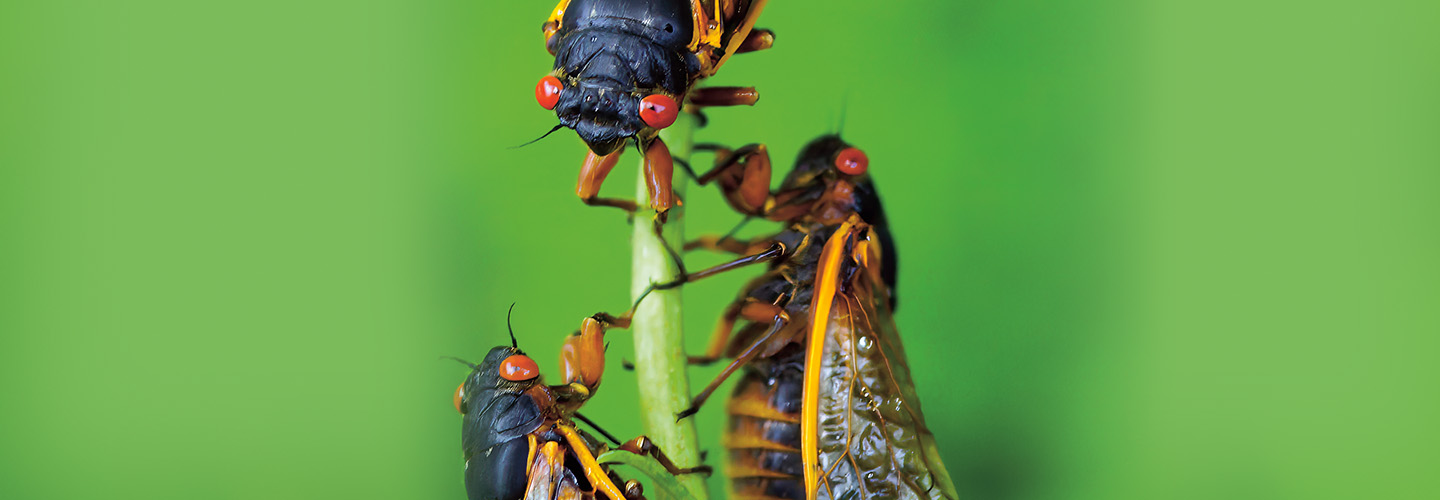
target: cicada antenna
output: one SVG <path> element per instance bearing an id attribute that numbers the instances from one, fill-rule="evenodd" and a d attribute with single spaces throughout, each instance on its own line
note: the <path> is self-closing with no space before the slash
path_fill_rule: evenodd
<path id="1" fill-rule="evenodd" d="M 512 344 L 512 348 L 518 349 L 518 343 L 514 334 L 512 325 L 511 324 L 511 316 L 516 303 L 512 301 L 512 304 L 507 312 L 507 329 L 509 333 Z"/>
<path id="2" fill-rule="evenodd" d="M 467 366 L 471 368 L 472 370 L 478 367 L 474 364 L 457 357 L 451 356 L 441 356 L 440 360 L 449 359 L 454 360 Z"/>
<path id="3" fill-rule="evenodd" d="M 527 146 L 534 143 L 539 141 L 547 137 L 554 132 L 564 127 L 564 124 L 557 124 L 557 125 L 544 134 L 538 138 L 516 146 L 510 147 L 506 149 L 518 149 L 522 147 Z"/>
<path id="4" fill-rule="evenodd" d="M 839 136 L 843 131 L 847 115 L 849 98 L 853 92 L 851 90 L 847 90 L 842 94 L 839 118 L 835 134 Z"/>

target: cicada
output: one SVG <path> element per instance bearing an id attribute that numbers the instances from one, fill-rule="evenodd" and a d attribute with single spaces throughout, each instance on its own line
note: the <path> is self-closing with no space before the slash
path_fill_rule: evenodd
<path id="1" fill-rule="evenodd" d="M 650 206 L 663 213 L 676 203 L 671 187 L 673 160 L 657 132 L 673 124 L 687 101 L 699 106 L 751 105 L 759 98 L 752 87 L 719 87 L 692 91 L 699 80 L 713 75 L 733 54 L 771 47 L 774 33 L 753 27 L 767 0 L 561 0 L 543 26 L 547 49 L 555 58 L 553 70 L 538 82 L 535 93 L 540 106 L 555 111 L 562 127 L 573 128 L 589 147 L 575 190 L 586 204 L 614 206 L 634 210 L 635 204 L 627 200 L 605 199 L 597 197 L 604 180 L 617 161 L 625 140 L 633 138 L 645 158 L 643 169 L 648 180 Z"/>
<path id="2" fill-rule="evenodd" d="M 598 387 L 604 366 L 604 331 L 607 326 L 628 326 L 628 317 L 615 318 L 601 314 L 584 320 L 580 332 L 568 338 L 562 348 L 561 363 L 565 385 L 545 386 L 536 362 L 519 349 L 512 332 L 512 345 L 492 348 L 479 365 L 467 363 L 473 370 L 453 395 L 455 407 L 463 416 L 462 447 L 465 463 L 465 485 L 469 500 L 582 500 L 602 495 L 610 500 L 643 500 L 643 491 L 638 481 L 624 481 L 595 458 L 610 448 L 575 426 L 575 419 L 589 422 L 577 412 Z M 709 467 L 679 468 L 646 437 L 638 437 L 622 444 L 601 430 L 621 450 L 653 458 L 671 474 L 709 473 Z"/>
<path id="3" fill-rule="evenodd" d="M 922 413 L 893 317 L 897 263 L 895 249 L 865 153 L 833 134 L 810 141 L 777 191 L 770 192 L 771 161 L 763 144 L 731 150 L 717 147 L 717 165 L 700 180 L 718 184 L 731 206 L 744 214 L 786 223 L 779 233 L 750 241 L 710 237 L 686 245 L 743 254 L 739 259 L 658 286 L 664 289 L 750 263 L 769 262 L 768 270 L 750 282 L 724 312 L 706 354 L 691 361 L 705 364 L 725 357 L 734 358 L 680 416 L 692 415 L 723 380 L 737 371 L 744 372 L 725 408 L 731 419 L 724 443 L 729 451 L 727 471 L 738 498 L 837 499 L 854 498 L 956 499 L 956 493 Z"/>

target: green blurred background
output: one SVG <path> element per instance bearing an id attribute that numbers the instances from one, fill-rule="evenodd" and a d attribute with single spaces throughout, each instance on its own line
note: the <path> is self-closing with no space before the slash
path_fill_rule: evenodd
<path id="1" fill-rule="evenodd" d="M 1436 2 L 808 2 L 776 0 L 760 22 L 779 33 L 775 50 L 735 58 L 712 84 L 759 86 L 763 99 L 752 109 L 715 109 L 699 140 L 740 144 L 764 140 L 783 167 L 807 138 L 836 128 L 843 107 L 845 136 L 868 151 L 903 253 L 899 321 L 928 418 L 965 499 L 1191 498 L 1434 498 L 1440 491 L 1440 362 L 1440 37 Z M 17 1 L 0 5 L 0 498 L 463 498 L 453 391 L 465 369 L 438 356 L 478 357 L 504 339 L 504 310 L 513 301 L 522 345 L 551 371 L 560 341 L 587 314 L 627 306 L 628 227 L 618 211 L 580 206 L 572 188 L 584 147 L 569 131 L 517 150 L 555 122 L 533 102 L 532 85 L 551 65 L 538 33 L 549 1 Z M 620 435 L 638 434 L 634 377 L 615 365 L 590 413 Z M 746 278 L 737 274 L 686 290 L 688 343 L 698 351 L 719 310 Z M 691 190 L 687 232 L 722 232 L 736 221 L 710 190 Z M 718 411 L 697 417 L 712 463 L 718 463 Z M 606 192 L 629 195 L 635 169 L 626 161 Z M 624 333 L 612 335 L 612 363 L 631 349 Z"/>

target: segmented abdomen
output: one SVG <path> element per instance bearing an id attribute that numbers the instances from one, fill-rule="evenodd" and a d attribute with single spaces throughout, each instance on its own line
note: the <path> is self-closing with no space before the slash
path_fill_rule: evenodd
<path id="1" fill-rule="evenodd" d="M 771 358 L 760 360 L 747 367 L 727 405 L 730 421 L 725 443 L 729 455 L 727 474 L 732 480 L 733 498 L 741 500 L 783 499 L 804 500 L 805 494 L 800 447 L 800 421 L 804 352 L 793 344 Z"/>

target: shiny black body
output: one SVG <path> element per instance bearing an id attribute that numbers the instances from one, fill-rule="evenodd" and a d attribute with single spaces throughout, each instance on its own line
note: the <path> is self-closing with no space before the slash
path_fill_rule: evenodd
<path id="1" fill-rule="evenodd" d="M 527 435 L 534 435 L 537 445 L 557 441 L 568 449 L 566 438 L 555 430 L 556 425 L 563 425 L 555 405 L 553 388 L 544 386 L 541 377 L 519 382 L 507 380 L 499 376 L 501 363 L 511 356 L 525 353 L 517 348 L 502 346 L 491 349 L 482 362 L 475 366 L 465 381 L 460 409 L 464 416 L 462 427 L 462 449 L 465 460 L 465 483 L 468 500 L 519 500 L 524 496 L 529 479 L 527 472 L 530 444 Z M 563 471 L 556 482 L 572 484 L 584 492 L 593 490 L 574 454 L 566 451 Z M 575 429 L 591 450 L 601 449 L 601 444 L 590 435 Z"/>
<path id="2" fill-rule="evenodd" d="M 462 431 L 462 448 L 465 460 L 465 482 L 469 500 L 517 500 L 523 496 L 528 481 L 526 471 L 529 443 L 525 436 L 543 426 L 545 416 L 534 398 L 524 391 L 541 382 L 537 379 L 525 382 L 514 382 L 500 378 L 500 364 L 510 356 L 521 352 L 517 348 L 501 346 L 493 348 L 467 378 L 464 384 L 461 410 L 464 415 Z"/>
<path id="3" fill-rule="evenodd" d="M 677 102 L 682 101 L 700 67 L 699 60 L 687 49 L 694 35 L 691 5 L 688 0 L 572 0 L 566 8 L 561 26 L 549 40 L 551 52 L 556 55 L 554 66 L 565 84 L 555 109 L 562 125 L 574 129 L 596 154 L 605 155 L 619 148 L 624 141 L 647 127 L 638 112 L 641 99 L 657 90 L 675 97 Z"/>

